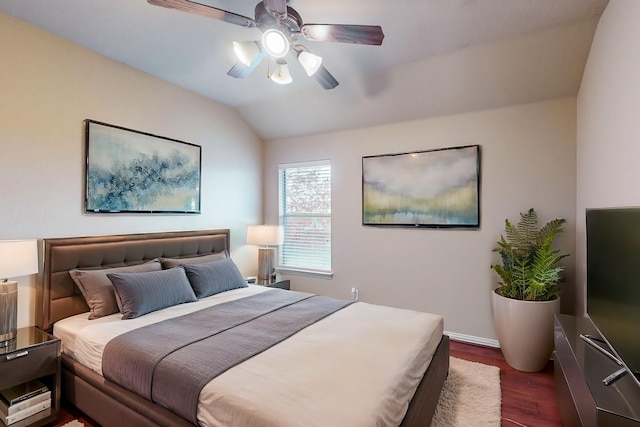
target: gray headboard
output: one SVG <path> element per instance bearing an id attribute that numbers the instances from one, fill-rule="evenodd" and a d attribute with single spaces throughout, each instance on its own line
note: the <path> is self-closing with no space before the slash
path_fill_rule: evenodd
<path id="1" fill-rule="evenodd" d="M 36 291 L 36 325 L 44 330 L 51 330 L 54 322 L 70 316 L 89 311 L 83 296 L 67 272 L 75 268 L 105 268 L 139 264 L 155 258 L 166 257 L 176 258 L 215 253 L 230 250 L 230 233 L 228 229 L 118 235 L 45 239 L 40 242 L 40 270 Z"/>

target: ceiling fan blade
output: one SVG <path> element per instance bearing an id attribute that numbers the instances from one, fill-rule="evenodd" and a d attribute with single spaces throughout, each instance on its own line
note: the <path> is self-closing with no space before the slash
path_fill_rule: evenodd
<path id="1" fill-rule="evenodd" d="M 325 90 L 329 90 L 334 88 L 339 85 L 338 81 L 334 78 L 332 74 L 328 70 L 322 64 L 313 76 L 316 80 Z"/>
<path id="2" fill-rule="evenodd" d="M 275 14 L 285 17 L 287 14 L 287 9 L 286 0 L 263 0 L 264 6 L 265 4 L 266 9 Z"/>
<path id="3" fill-rule="evenodd" d="M 323 41 L 349 43 L 372 45 L 381 45 L 384 38 L 384 34 L 380 26 L 364 25 L 321 24 L 304 24 L 301 28 L 301 32 L 306 39 L 314 41 Z"/>
<path id="4" fill-rule="evenodd" d="M 240 15 L 210 6 L 198 3 L 188 0 L 147 0 L 149 4 L 182 11 L 199 15 L 206 17 L 223 21 L 237 25 L 250 28 L 256 26 L 255 21 L 251 18 Z"/>
<path id="5" fill-rule="evenodd" d="M 249 76 L 258 65 L 259 65 L 266 55 L 266 53 L 263 49 L 258 56 L 252 61 L 250 65 L 246 65 L 239 60 L 227 73 L 231 77 L 244 79 Z"/>

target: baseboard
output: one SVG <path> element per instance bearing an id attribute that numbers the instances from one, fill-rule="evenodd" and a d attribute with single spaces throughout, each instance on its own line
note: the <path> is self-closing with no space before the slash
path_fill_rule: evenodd
<path id="1" fill-rule="evenodd" d="M 495 348 L 499 348 L 499 342 L 496 340 L 479 337 L 462 334 L 452 332 L 444 331 L 444 334 L 448 335 L 451 340 L 473 344 L 481 345 Z"/>

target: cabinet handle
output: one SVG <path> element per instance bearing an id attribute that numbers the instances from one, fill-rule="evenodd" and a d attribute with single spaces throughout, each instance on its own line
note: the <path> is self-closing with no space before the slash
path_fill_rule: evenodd
<path id="1" fill-rule="evenodd" d="M 21 352 L 12 354 L 6 356 L 6 360 L 9 361 L 19 358 L 27 356 L 30 353 L 26 350 Z"/>

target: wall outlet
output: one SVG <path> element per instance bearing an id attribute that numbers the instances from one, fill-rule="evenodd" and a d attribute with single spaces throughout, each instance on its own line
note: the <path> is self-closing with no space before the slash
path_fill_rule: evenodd
<path id="1" fill-rule="evenodd" d="M 357 302 L 359 297 L 359 293 L 357 288 L 353 287 L 351 290 L 351 294 L 352 298 L 353 301 Z"/>

